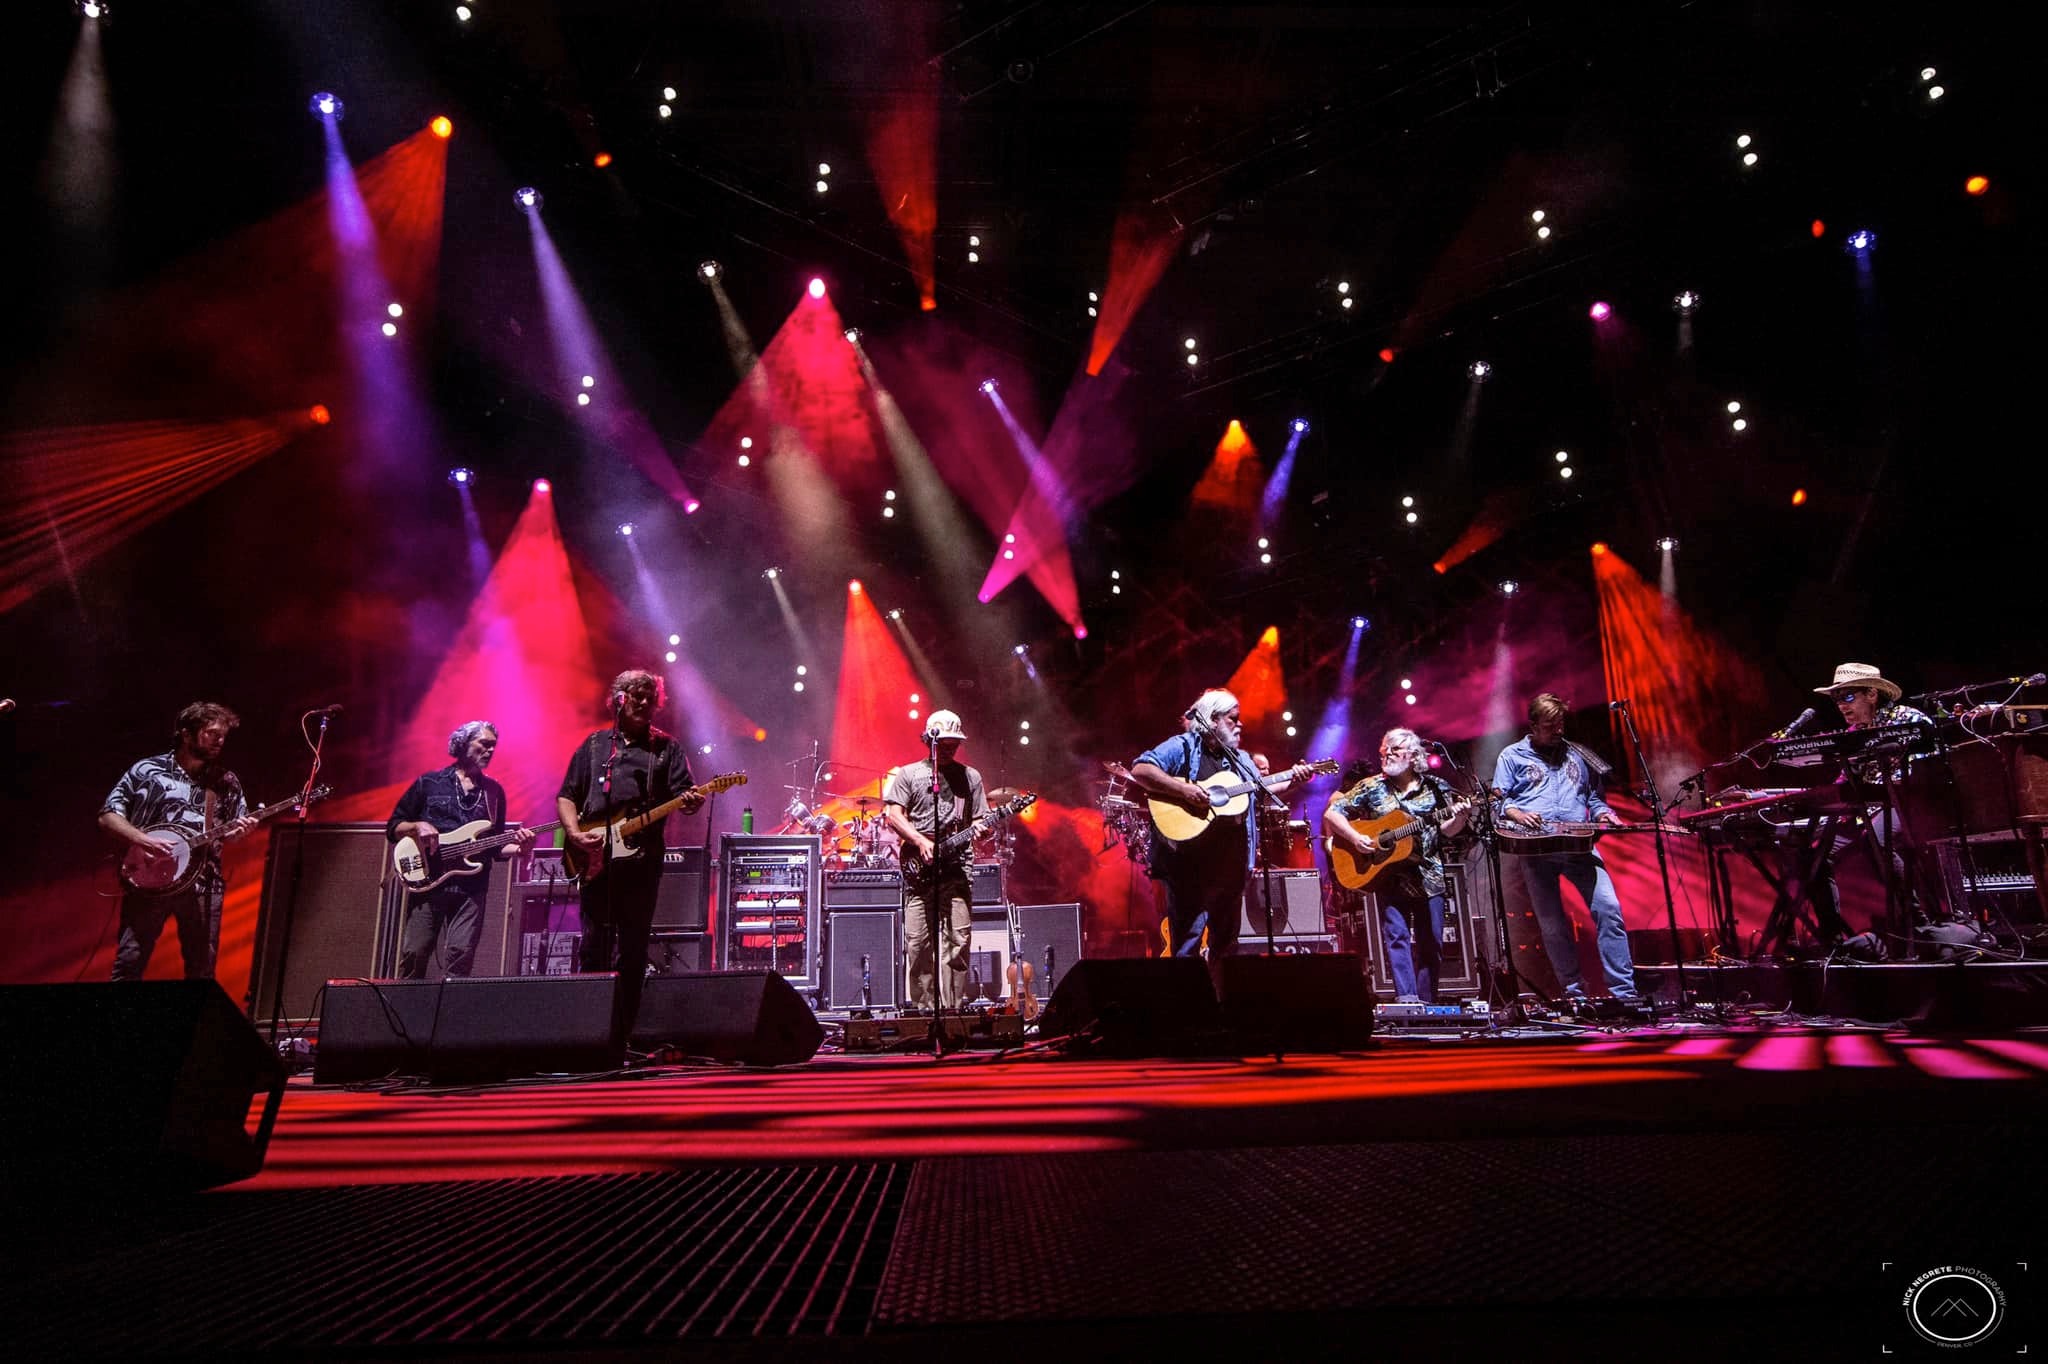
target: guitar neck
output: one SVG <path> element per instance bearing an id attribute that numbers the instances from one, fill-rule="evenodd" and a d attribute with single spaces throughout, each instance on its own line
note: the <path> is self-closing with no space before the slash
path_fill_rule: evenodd
<path id="1" fill-rule="evenodd" d="M 488 851 L 515 841 L 528 831 L 536 835 L 548 833 L 562 826 L 560 820 L 536 826 L 522 826 L 472 840 L 459 846 L 466 851 Z"/>
<path id="2" fill-rule="evenodd" d="M 646 811 L 621 815 L 605 821 L 605 825 L 624 837 L 630 837 L 663 820 L 693 798 L 713 796 L 731 787 L 746 784 L 745 774 L 732 774 L 711 779 L 703 784 L 693 787 Z"/>

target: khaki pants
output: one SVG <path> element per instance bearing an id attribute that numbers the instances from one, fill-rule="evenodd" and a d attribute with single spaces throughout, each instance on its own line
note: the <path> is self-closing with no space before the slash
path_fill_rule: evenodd
<path id="1" fill-rule="evenodd" d="M 904 935 L 908 975 L 908 1003 L 912 1008 L 931 1009 L 935 972 L 931 938 L 933 900 L 938 902 L 945 968 L 940 1008 L 957 1008 L 968 989 L 968 951 L 971 927 L 970 884 L 963 879 L 939 883 L 929 895 L 906 889 L 904 904 Z"/>

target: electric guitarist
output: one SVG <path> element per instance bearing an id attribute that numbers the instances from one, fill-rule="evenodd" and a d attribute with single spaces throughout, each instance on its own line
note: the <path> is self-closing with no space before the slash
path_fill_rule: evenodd
<path id="1" fill-rule="evenodd" d="M 220 765 L 228 734 L 241 723 L 233 711 L 218 703 L 200 702 L 186 706 L 177 717 L 172 751 L 138 761 L 125 772 L 104 802 L 98 821 L 103 829 L 137 849 L 143 859 L 168 862 L 176 855 L 145 832 L 153 826 L 172 824 L 202 837 L 217 831 L 231 836 L 253 826 L 238 778 Z M 172 894 L 153 895 L 130 890 L 121 901 L 120 929 L 112 971 L 113 981 L 141 980 L 166 920 L 176 920 L 185 976 L 189 979 L 212 979 L 218 949 L 225 885 L 216 842 L 207 846 L 201 865 L 185 887 Z"/>
<path id="2" fill-rule="evenodd" d="M 922 868 L 923 875 L 904 875 L 903 931 L 908 978 L 907 1001 L 912 1009 L 956 1009 L 968 990 L 968 950 L 971 925 L 971 874 L 963 858 L 938 858 L 938 843 L 990 812 L 980 773 L 958 759 L 966 737 L 960 716 L 948 709 L 932 711 L 922 736 L 932 755 L 892 770 L 883 791 L 884 817 L 903 841 L 906 861 Z M 934 927 L 943 944 L 934 948 Z"/>
<path id="3" fill-rule="evenodd" d="M 429 864 L 436 858 L 443 835 L 484 821 L 489 835 L 504 830 L 507 799 L 503 785 L 485 775 L 500 740 L 493 723 L 473 719 L 450 733 L 447 747 L 453 763 L 417 777 L 400 798 L 385 826 L 388 843 L 410 838 Z M 482 925 L 489 872 L 487 867 L 450 877 L 427 891 L 408 895 L 396 972 L 401 979 L 423 979 L 438 938 L 447 975 L 469 976 Z M 500 858 L 510 858 L 534 843 L 535 830 L 520 830 L 498 850 Z"/>
<path id="4" fill-rule="evenodd" d="M 1257 825 L 1248 800 L 1237 813 L 1219 813 L 1204 781 L 1219 774 L 1259 783 L 1252 756 L 1240 747 L 1242 730 L 1239 701 L 1231 692 L 1218 688 L 1205 691 L 1184 714 L 1185 729 L 1137 758 L 1130 766 L 1131 782 L 1159 804 L 1174 804 L 1205 822 L 1207 827 L 1187 839 L 1153 838 L 1150 872 L 1159 888 L 1174 954 L 1192 956 L 1202 952 L 1205 932 L 1211 979 L 1220 978 L 1221 960 L 1235 951 L 1241 923 L 1243 889 L 1257 853 Z M 1308 779 L 1313 769 L 1303 762 L 1268 782 L 1266 789 L 1278 794 Z"/>
<path id="5" fill-rule="evenodd" d="M 629 669 L 613 679 L 608 701 L 614 723 L 587 736 L 573 754 L 557 797 L 557 810 L 571 847 L 593 855 L 606 847 L 610 835 L 603 822 L 628 809 L 648 809 L 682 795 L 681 812 L 691 813 L 702 805 L 701 795 L 689 795 L 694 784 L 684 744 L 675 736 L 653 726 L 652 718 L 666 698 L 662 678 L 647 670 Z M 648 944 L 662 872 L 665 819 L 634 833 L 627 842 L 639 855 L 608 861 L 601 875 L 580 881 L 581 943 L 579 965 L 583 972 L 618 971 L 614 1018 L 616 1036 L 625 1039 L 637 1015 L 648 962 Z"/>
<path id="6" fill-rule="evenodd" d="M 1413 730 L 1397 727 L 1385 733 L 1380 746 L 1382 772 L 1332 799 L 1324 814 L 1324 828 L 1330 839 L 1333 872 L 1342 884 L 1369 885 L 1377 896 L 1387 962 L 1399 1002 L 1434 1002 L 1441 952 L 1446 890 L 1441 850 L 1463 832 L 1471 811 L 1427 769 L 1427 745 Z"/>

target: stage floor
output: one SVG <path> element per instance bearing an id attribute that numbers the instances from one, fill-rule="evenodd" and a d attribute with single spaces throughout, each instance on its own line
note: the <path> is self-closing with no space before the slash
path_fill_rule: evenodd
<path id="1" fill-rule="evenodd" d="M 263 1174 L 230 1189 L 50 1220 L 14 1241 L 0 1302 L 31 1356 L 190 1352 L 339 1357 L 575 1357 L 689 1349 L 725 1358 L 900 1358 L 927 1350 L 1312 1358 L 1512 1350 L 1516 1358 L 1679 1357 L 1802 1340 L 1807 1359 L 1907 1353 L 1918 1345 L 1897 1306 L 1903 1284 L 1936 1264 L 1971 1264 L 1999 1277 L 2013 1302 L 1999 1352 L 2033 1340 L 2025 1263 L 2041 1241 L 2028 1190 L 2048 1108 L 2048 1035 L 1935 1037 L 1862 1030 L 1672 1028 L 1537 1038 L 1383 1042 L 1356 1054 L 1175 1061 L 1065 1060 L 1042 1055 L 826 1056 L 784 1071 L 651 1070 L 607 1081 L 534 1082 L 446 1091 L 290 1088 Z"/>

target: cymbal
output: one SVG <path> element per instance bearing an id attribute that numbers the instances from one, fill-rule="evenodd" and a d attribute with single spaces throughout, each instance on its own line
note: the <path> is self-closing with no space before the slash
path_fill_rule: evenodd
<path id="1" fill-rule="evenodd" d="M 857 804 L 863 807 L 883 804 L 881 796 L 876 795 L 852 795 L 832 793 L 821 793 L 821 798 Z"/>
<path id="2" fill-rule="evenodd" d="M 1001 786 L 985 793 L 988 804 L 992 806 L 1005 804 L 1018 799 L 1021 793 L 1017 788 L 1006 786 Z"/>

